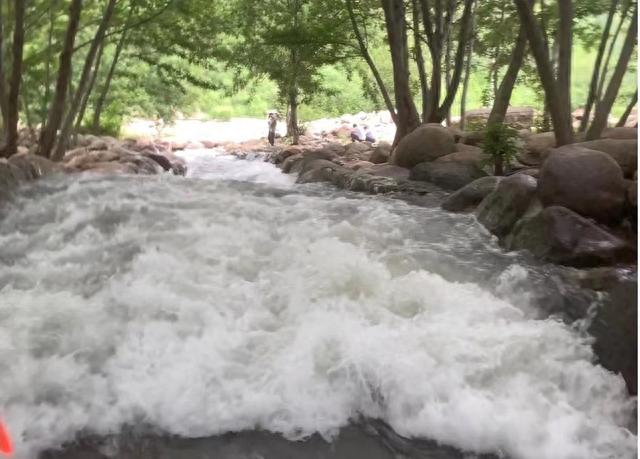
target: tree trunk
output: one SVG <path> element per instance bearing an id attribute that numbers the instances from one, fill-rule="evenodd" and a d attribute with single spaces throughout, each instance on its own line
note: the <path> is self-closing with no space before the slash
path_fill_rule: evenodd
<path id="1" fill-rule="evenodd" d="M 616 127 L 623 127 L 626 125 L 628 118 L 632 111 L 635 106 L 636 106 L 638 98 L 638 90 L 636 89 L 635 93 L 620 119 L 616 125 Z"/>
<path id="2" fill-rule="evenodd" d="M 4 41 L 4 20 L 3 1 L 0 0 L 0 113 L 2 117 L 3 125 L 3 130 L 5 132 L 8 118 L 8 105 L 5 70 Z"/>
<path id="3" fill-rule="evenodd" d="M 604 90 L 605 84 L 611 58 L 622 29 L 622 27 L 626 19 L 632 2 L 627 0 L 624 10 L 622 12 L 619 23 L 618 23 L 609 46 L 604 64 L 602 67 L 602 73 L 601 73 L 597 89 L 594 103 L 598 102 L 602 99 L 602 95 Z"/>
<path id="4" fill-rule="evenodd" d="M 573 0 L 558 0 L 559 27 L 558 34 L 558 72 L 557 81 L 559 92 L 561 99 L 560 103 L 567 108 L 570 114 L 572 109 L 571 98 L 571 76 L 572 58 L 573 36 L 572 27 L 574 14 L 573 9 Z M 570 116 L 570 122 L 572 121 Z"/>
<path id="5" fill-rule="evenodd" d="M 422 120 L 426 121 L 428 113 L 429 87 L 425 67 L 424 57 L 422 51 L 420 32 L 420 7 L 417 0 L 412 0 L 412 10 L 414 38 L 415 56 L 416 64 L 418 69 L 422 99 Z"/>
<path id="6" fill-rule="evenodd" d="M 40 116 L 42 127 L 44 126 L 47 115 L 47 107 L 50 98 L 51 84 L 51 64 L 53 40 L 54 26 L 55 20 L 53 11 L 55 10 L 51 6 L 49 13 L 49 23 L 48 38 L 45 69 L 44 94 L 41 99 Z"/>
<path id="7" fill-rule="evenodd" d="M 102 60 L 103 53 L 106 46 L 107 41 L 103 40 L 95 60 L 95 64 L 88 87 L 82 100 L 80 109 L 77 118 L 74 130 L 74 134 L 78 135 L 77 134 L 81 126 L 86 110 L 89 100 L 94 88 L 100 68 Z"/>
<path id="8" fill-rule="evenodd" d="M 381 93 L 386 107 L 389 112 L 394 123 L 397 122 L 397 115 L 392 101 L 388 91 L 379 71 L 370 54 L 363 36 L 360 30 L 353 10 L 352 0 L 346 0 L 346 5 L 354 33 L 358 42 L 361 54 L 371 71 Z"/>
<path id="9" fill-rule="evenodd" d="M 22 69 L 24 45 L 24 26 L 25 4 L 24 0 L 15 0 L 14 7 L 15 20 L 14 25 L 12 49 L 12 68 L 7 110 L 6 129 L 7 134 L 6 143 L 2 152 L 3 156 L 8 157 L 16 153 L 17 150 L 20 101 L 19 100 L 22 77 Z"/>
<path id="10" fill-rule="evenodd" d="M 587 131 L 586 139 L 591 140 L 599 138 L 602 132 L 607 125 L 607 121 L 612 107 L 617 96 L 635 46 L 637 31 L 637 5 L 633 13 L 632 20 L 630 25 L 616 66 L 606 91 L 601 101 L 596 106 L 596 111 L 593 122 Z"/>
<path id="11" fill-rule="evenodd" d="M 289 93 L 289 105 L 288 130 L 292 137 L 292 145 L 299 145 L 298 111 L 298 104 L 297 93 L 296 89 L 292 88 Z"/>
<path id="12" fill-rule="evenodd" d="M 426 103 L 428 115 L 424 117 L 423 122 L 434 122 L 433 118 L 439 107 L 441 95 L 442 75 L 441 69 L 442 53 L 442 46 L 440 28 L 442 15 L 437 13 L 441 10 L 440 0 L 436 0 L 435 31 L 432 27 L 434 22 L 431 17 L 430 5 L 428 0 L 421 0 L 421 7 L 423 18 L 423 23 L 432 64 L 430 89 L 428 99 Z"/>
<path id="13" fill-rule="evenodd" d="M 69 9 L 69 21 L 61 54 L 58 74 L 54 96 L 49 112 L 46 125 L 42 129 L 38 149 L 38 154 L 47 157 L 49 157 L 53 148 L 57 132 L 62 119 L 68 88 L 72 77 L 71 70 L 73 49 L 82 9 L 82 0 L 72 0 Z"/>
<path id="14" fill-rule="evenodd" d="M 539 76 L 545 92 L 545 96 L 553 122 L 554 130 L 557 146 L 573 143 L 573 132 L 569 107 L 566 104 L 567 97 L 561 97 L 559 93 L 559 87 L 554 77 L 553 70 L 548 50 L 542 30 L 540 26 L 537 22 L 530 5 L 527 0 L 514 0 L 516 6 L 521 20 L 522 26 L 525 30 L 533 54 L 537 65 Z"/>
<path id="15" fill-rule="evenodd" d="M 582 119 L 580 123 L 579 131 L 584 132 L 588 125 L 596 95 L 598 84 L 598 78 L 600 74 L 602 62 L 609 36 L 611 27 L 616 11 L 618 3 L 618 0 L 611 0 L 611 5 L 603 31 L 598 49 L 590 83 L 589 90 Z"/>
<path id="16" fill-rule="evenodd" d="M 521 26 L 515 46 L 512 53 L 510 62 L 506 72 L 498 89 L 488 121 L 490 123 L 503 123 L 508 109 L 511 97 L 517 78 L 519 72 L 523 64 L 527 46 L 527 38 L 525 30 Z"/>
<path id="17" fill-rule="evenodd" d="M 460 103 L 460 121 L 459 126 L 460 130 L 464 131 L 465 127 L 466 107 L 466 103 L 471 70 L 473 39 L 469 46 L 467 53 L 465 68 L 465 73 Z"/>
<path id="18" fill-rule="evenodd" d="M 421 124 L 412 98 L 409 80 L 408 50 L 405 17 L 405 8 L 403 0 L 382 0 L 382 5 L 384 10 L 386 26 L 392 61 L 396 104 L 398 119 L 396 135 L 394 141 L 394 147 L 405 136 Z"/>
<path id="19" fill-rule="evenodd" d="M 115 74 L 115 71 L 126 42 L 127 32 L 127 28 L 126 25 L 124 30 L 117 45 L 111 65 L 104 84 L 95 105 L 92 123 L 92 129 L 94 132 L 98 132 L 100 128 L 100 120 L 102 112 L 110 87 L 112 81 Z M 126 24 L 129 24 L 133 13 L 133 9 L 131 9 Z"/>
<path id="20" fill-rule="evenodd" d="M 108 27 L 116 5 L 116 0 L 109 0 L 89 50 L 87 54 L 76 92 L 73 98 L 72 103 L 63 123 L 62 127 L 52 159 L 57 162 L 63 158 L 67 145 L 69 136 L 84 96 L 87 90 L 91 73 L 98 50 L 104 40 L 105 34 Z"/>
<path id="21" fill-rule="evenodd" d="M 459 123 L 460 130 L 464 131 L 465 127 L 466 107 L 466 103 L 470 78 L 473 50 L 475 38 L 475 34 L 473 31 L 475 28 L 475 19 L 472 19 L 472 31 L 471 36 L 467 45 L 465 68 L 465 76 L 463 82 L 463 86 L 460 104 L 460 125 Z M 472 16 L 474 18 L 475 7 Z"/>

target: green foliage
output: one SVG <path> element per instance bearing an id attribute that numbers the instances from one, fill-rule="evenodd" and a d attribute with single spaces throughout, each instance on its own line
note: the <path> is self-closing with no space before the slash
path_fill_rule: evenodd
<path id="1" fill-rule="evenodd" d="M 503 175 L 504 171 L 504 166 L 509 164 L 515 157 L 518 152 L 518 136 L 517 131 L 506 124 L 502 123 L 490 123 L 487 127 L 482 143 L 483 153 L 486 155 L 488 163 L 493 165 L 495 175 Z"/>

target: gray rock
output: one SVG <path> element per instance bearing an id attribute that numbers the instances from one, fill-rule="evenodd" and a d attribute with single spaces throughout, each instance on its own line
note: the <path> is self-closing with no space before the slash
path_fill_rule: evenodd
<path id="1" fill-rule="evenodd" d="M 391 155 L 391 151 L 392 145 L 387 142 L 380 142 L 375 148 L 372 153 L 369 161 L 375 164 L 380 164 L 388 162 Z"/>
<path id="2" fill-rule="evenodd" d="M 434 124 L 428 124 L 419 127 L 415 130 L 403 138 L 398 144 L 392 155 L 391 163 L 402 167 L 411 168 L 423 162 L 432 161 L 440 157 L 455 152 L 455 147 L 454 136 L 448 129 L 440 125 Z"/>
<path id="3" fill-rule="evenodd" d="M 461 212 L 474 209 L 479 205 L 486 196 L 495 190 L 501 178 L 494 176 L 488 176 L 476 180 L 472 182 L 450 195 L 442 202 L 441 207 L 445 210 L 453 212 Z"/>
<path id="4" fill-rule="evenodd" d="M 545 206 L 559 206 L 566 207 L 586 217 L 590 217 L 602 222 L 618 221 L 622 215 L 625 199 L 625 193 L 626 189 L 621 168 L 610 156 L 599 151 L 591 150 L 571 145 L 567 145 L 552 151 L 542 167 L 540 173 L 540 198 Z"/>
<path id="5" fill-rule="evenodd" d="M 610 233 L 589 220 L 566 208 L 559 206 L 552 206 L 544 209 L 532 217 L 524 218 L 518 222 L 507 241 L 507 247 L 512 250 L 527 250 L 537 257 L 552 262 L 571 266 L 584 267 L 614 264 L 619 261 L 631 260 L 635 259 L 635 252 L 626 242 Z"/>
<path id="6" fill-rule="evenodd" d="M 502 179 L 494 190 L 486 196 L 477 209 L 476 214 L 479 222 L 485 226 L 490 232 L 500 237 L 506 236 L 511 230 L 516 223 L 525 213 L 531 204 L 535 196 L 537 188 L 537 182 L 535 178 L 525 175 L 516 175 Z"/>
<path id="7" fill-rule="evenodd" d="M 430 182 L 447 190 L 455 191 L 480 178 L 488 175 L 474 163 L 450 161 L 446 162 L 427 162 L 416 165 L 411 171 L 410 179 L 413 180 Z"/>
<path id="8" fill-rule="evenodd" d="M 601 138 L 604 139 L 638 139 L 638 129 L 633 127 L 612 127 L 604 129 Z"/>
<path id="9" fill-rule="evenodd" d="M 573 146 L 600 151 L 609 155 L 616 161 L 621 168 L 626 178 L 632 178 L 637 169 L 638 147 L 637 139 L 600 139 L 596 140 L 573 144 Z"/>
<path id="10" fill-rule="evenodd" d="M 378 164 L 365 168 L 365 171 L 370 174 L 376 176 L 392 178 L 397 179 L 409 179 L 410 174 L 410 170 L 399 166 L 395 166 L 390 164 Z"/>

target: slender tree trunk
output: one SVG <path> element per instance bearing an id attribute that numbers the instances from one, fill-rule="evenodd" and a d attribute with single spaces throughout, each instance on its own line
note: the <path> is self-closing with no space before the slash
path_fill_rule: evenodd
<path id="1" fill-rule="evenodd" d="M 3 131 L 5 132 L 8 120 L 8 98 L 6 84 L 5 66 L 4 45 L 4 20 L 3 1 L 0 0 L 0 114 L 2 115 L 3 127 Z"/>
<path id="2" fill-rule="evenodd" d="M 116 0 L 109 0 L 97 30 L 92 44 L 88 52 L 80 79 L 71 106 L 63 123 L 56 147 L 52 158 L 55 162 L 61 160 L 64 156 L 70 134 L 75 120 L 84 96 L 87 90 L 91 73 L 98 50 L 103 41 L 116 5 Z"/>
<path id="3" fill-rule="evenodd" d="M 613 105 L 618 94 L 623 78 L 625 74 L 635 46 L 637 31 L 637 5 L 633 13 L 632 20 L 630 25 L 616 66 L 606 91 L 602 99 L 596 106 L 596 111 L 593 122 L 587 131 L 586 139 L 591 140 L 599 138 L 602 132 L 607 126 L 607 121 Z"/>
<path id="4" fill-rule="evenodd" d="M 447 92 L 442 104 L 431 119 L 434 122 L 441 122 L 444 118 L 454 102 L 461 79 L 462 73 L 464 66 L 465 48 L 469 35 L 474 32 L 471 30 L 473 26 L 472 15 L 474 0 L 464 0 L 464 11 L 461 21 L 460 32 L 451 81 L 447 88 Z"/>
<path id="5" fill-rule="evenodd" d="M 40 117 L 43 128 L 44 126 L 47 115 L 47 106 L 49 102 L 51 89 L 51 65 L 53 41 L 54 25 L 55 20 L 54 15 L 54 8 L 50 6 L 49 15 L 49 23 L 48 38 L 45 68 L 44 93 L 41 100 Z"/>
<path id="6" fill-rule="evenodd" d="M 423 24 L 426 36 L 431 59 L 431 80 L 428 100 L 426 101 L 427 111 L 427 116 L 424 117 L 423 122 L 433 122 L 434 115 L 437 111 L 440 105 L 442 78 L 442 71 L 441 67 L 442 55 L 442 42 L 441 29 L 442 17 L 440 0 L 435 0 L 436 4 L 436 17 L 432 18 L 429 0 L 421 0 L 421 8 L 423 19 Z"/>
<path id="7" fill-rule="evenodd" d="M 82 9 L 82 0 L 72 0 L 69 9 L 69 21 L 62 51 L 60 55 L 60 61 L 54 97 L 50 108 L 46 125 L 42 128 L 38 149 L 38 154 L 47 157 L 49 157 L 53 148 L 58 129 L 62 120 L 67 93 L 72 75 L 71 70 L 73 49 Z"/>
<path id="8" fill-rule="evenodd" d="M 628 118 L 632 111 L 635 106 L 636 106 L 638 98 L 638 91 L 637 88 L 631 100 L 620 119 L 616 125 L 616 127 L 623 127 L 626 125 Z"/>
<path id="9" fill-rule="evenodd" d="M 422 120 L 426 121 L 428 113 L 429 87 L 425 67 L 425 63 L 422 49 L 420 33 L 420 8 L 418 0 L 412 0 L 412 13 L 414 38 L 415 56 L 416 64 L 418 69 L 422 99 Z"/>
<path id="10" fill-rule="evenodd" d="M 289 93 L 289 107 L 290 107 L 288 120 L 289 124 L 288 126 L 288 130 L 291 134 L 292 138 L 292 145 L 299 145 L 299 138 L 298 115 L 298 107 L 297 90 L 294 88 L 292 88 Z"/>
<path id="11" fill-rule="evenodd" d="M 104 84 L 101 90 L 95 105 L 92 123 L 92 129 L 94 132 L 98 132 L 100 128 L 100 120 L 104 105 L 106 101 L 110 88 L 111 83 L 114 77 L 117 66 L 126 41 L 127 33 L 127 28 L 124 29 L 116 47 L 115 53 Z M 127 22 L 128 25 L 132 16 L 133 9 L 131 8 Z"/>
<path id="12" fill-rule="evenodd" d="M 20 101 L 19 100 L 22 77 L 22 69 L 24 45 L 24 26 L 25 4 L 24 0 L 15 0 L 14 5 L 14 12 L 15 18 L 14 25 L 12 49 L 12 68 L 10 85 L 8 103 L 8 109 L 6 127 L 7 133 L 6 144 L 3 150 L 3 156 L 8 157 L 16 153 L 17 150 Z"/>
<path id="13" fill-rule="evenodd" d="M 572 107 L 571 98 L 571 72 L 572 62 L 573 34 L 572 30 L 574 13 L 572 0 L 558 0 L 559 25 L 558 36 L 558 71 L 557 82 L 562 105 L 568 108 L 570 114 Z"/>
<path id="14" fill-rule="evenodd" d="M 608 49 L 607 54 L 602 70 L 599 81 L 594 104 L 595 103 L 599 102 L 602 98 L 611 58 L 621 32 L 624 23 L 626 19 L 632 2 L 631 1 L 627 1 L 624 9 L 621 15 L 620 20 L 617 25 Z"/>
<path id="15" fill-rule="evenodd" d="M 346 4 L 353 30 L 357 40 L 361 54 L 363 58 L 369 67 L 381 93 L 386 107 L 389 112 L 395 124 L 397 121 L 397 115 L 391 98 L 378 69 L 369 52 L 364 38 L 359 27 L 354 13 L 352 0 L 346 0 Z"/>
<path id="16" fill-rule="evenodd" d="M 521 26 L 515 46 L 512 53 L 510 62 L 506 72 L 498 89 L 488 121 L 490 123 L 503 123 L 508 109 L 511 97 L 517 78 L 519 72 L 523 64 L 527 46 L 527 38 L 525 30 Z"/>
<path id="17" fill-rule="evenodd" d="M 536 62 L 538 71 L 545 93 L 546 99 L 552 119 L 556 140 L 558 146 L 568 144 L 573 142 L 573 132 L 570 112 L 570 108 L 566 104 L 567 98 L 559 94 L 559 87 L 554 77 L 552 66 L 544 36 L 541 27 L 537 22 L 530 5 L 527 0 L 514 0 L 516 6 L 521 20 L 522 26 L 525 30 L 533 54 Z M 570 0 L 559 0 L 569 2 Z"/>
<path id="18" fill-rule="evenodd" d="M 74 130 L 74 134 L 76 135 L 81 127 L 89 100 L 96 82 L 99 72 L 105 47 L 106 47 L 107 41 L 103 40 L 100 47 L 97 55 L 95 61 L 94 69 L 93 69 L 90 81 L 81 103 L 81 106 L 77 118 Z"/>
<path id="19" fill-rule="evenodd" d="M 445 79 L 446 87 L 449 88 L 451 84 L 451 46 L 452 48 L 451 34 L 447 34 L 447 39 L 445 43 Z M 447 126 L 451 126 L 451 112 L 450 107 L 446 112 L 445 121 Z"/>
<path id="20" fill-rule="evenodd" d="M 394 87 L 398 119 L 396 135 L 394 141 L 394 147 L 405 136 L 421 124 L 411 93 L 409 80 L 408 50 L 405 17 L 405 8 L 403 0 L 382 0 L 382 5 L 384 10 L 386 26 L 393 67 Z"/>
<path id="21" fill-rule="evenodd" d="M 579 131 L 584 132 L 588 125 L 596 95 L 598 84 L 598 78 L 600 74 L 603 57 L 609 37 L 611 27 L 616 11 L 618 3 L 618 0 L 611 0 L 611 5 L 603 31 L 598 49 L 590 83 L 589 90 L 582 119 L 580 123 Z"/>
<path id="22" fill-rule="evenodd" d="M 465 123 L 466 111 L 466 104 L 469 84 L 471 71 L 475 34 L 473 31 L 475 28 L 475 19 L 472 19 L 472 32 L 469 41 L 467 45 L 465 67 L 465 74 L 464 78 L 460 104 L 460 130 L 464 131 L 466 122 Z M 474 17 L 475 7 L 471 17 Z"/>

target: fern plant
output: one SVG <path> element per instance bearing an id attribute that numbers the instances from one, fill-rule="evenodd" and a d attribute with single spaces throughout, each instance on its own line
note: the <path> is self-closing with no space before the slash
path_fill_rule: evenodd
<path id="1" fill-rule="evenodd" d="M 493 165 L 495 175 L 499 176 L 504 175 L 505 166 L 508 166 L 518 153 L 519 141 L 517 131 L 508 125 L 503 123 L 490 123 L 487 127 L 482 144 L 481 145 L 488 163 Z"/>

